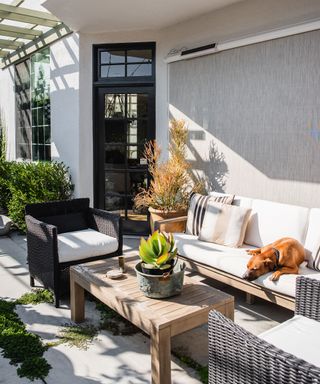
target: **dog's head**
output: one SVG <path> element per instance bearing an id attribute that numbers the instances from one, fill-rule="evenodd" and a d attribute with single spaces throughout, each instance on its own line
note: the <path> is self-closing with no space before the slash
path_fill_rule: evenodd
<path id="1" fill-rule="evenodd" d="M 274 270 L 276 263 L 273 257 L 272 258 L 273 252 L 268 251 L 268 252 L 261 253 L 257 255 L 252 256 L 249 261 L 247 265 L 247 269 L 243 276 L 244 279 L 250 281 L 257 279 L 260 276 Z"/>

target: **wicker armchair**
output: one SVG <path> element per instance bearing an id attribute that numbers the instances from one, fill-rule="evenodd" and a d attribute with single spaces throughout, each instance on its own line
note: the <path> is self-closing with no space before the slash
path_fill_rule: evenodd
<path id="1" fill-rule="evenodd" d="M 306 362 L 278 348 L 259 337 L 248 332 L 216 311 L 212 311 L 209 315 L 209 384 L 216 384 L 301 384 L 320 384 L 320 368 Z M 296 314 L 315 320 L 320 322 L 320 281 L 301 276 L 297 278 L 296 293 Z"/>
<path id="2" fill-rule="evenodd" d="M 89 198 L 82 198 L 72 200 L 32 204 L 27 205 L 25 210 L 26 216 L 28 261 L 30 277 L 30 285 L 34 287 L 34 278 L 42 283 L 44 287 L 53 291 L 55 300 L 55 306 L 59 307 L 60 299 L 62 295 L 67 293 L 69 289 L 69 266 L 85 262 L 97 260 L 122 254 L 122 229 L 120 216 L 99 209 L 89 208 Z M 67 257 L 62 258 L 61 239 L 66 235 L 72 235 L 77 234 L 80 244 L 73 252 L 73 258 L 69 260 Z M 112 248 L 107 246 L 100 246 L 100 250 L 94 253 L 88 244 L 85 244 L 84 236 L 84 232 L 88 233 L 92 236 L 99 236 L 113 243 Z M 82 253 L 81 250 L 81 241 L 83 242 Z M 108 235 L 103 236 L 99 234 Z"/>

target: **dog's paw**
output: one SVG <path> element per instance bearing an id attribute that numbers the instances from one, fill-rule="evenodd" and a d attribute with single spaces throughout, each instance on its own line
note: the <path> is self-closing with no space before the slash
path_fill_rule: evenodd
<path id="1" fill-rule="evenodd" d="M 277 272 L 275 272 L 271 275 L 269 279 L 272 281 L 276 281 L 279 280 L 280 275 L 281 275 L 280 273 L 276 271 Z"/>

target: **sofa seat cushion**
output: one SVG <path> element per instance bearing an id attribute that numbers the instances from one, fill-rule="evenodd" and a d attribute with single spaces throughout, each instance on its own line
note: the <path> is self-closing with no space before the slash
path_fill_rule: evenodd
<path id="1" fill-rule="evenodd" d="M 247 263 L 250 258 L 245 249 L 254 249 L 255 247 L 244 244 L 239 248 L 232 248 L 212 243 L 205 242 L 198 240 L 197 236 L 190 235 L 182 233 L 175 233 L 174 237 L 176 241 L 179 254 L 191 260 L 220 270 L 231 274 L 238 277 L 242 277 L 247 268 Z M 295 297 L 295 283 L 298 275 L 282 275 L 278 281 L 274 282 L 269 279 L 272 272 L 261 276 L 251 283 L 264 287 L 268 289 L 288 296 Z M 300 267 L 299 274 L 320 280 L 320 273 L 309 268 L 303 263 Z"/>
<path id="2" fill-rule="evenodd" d="M 303 360 L 320 368 L 320 323 L 316 321 L 300 315 L 295 315 L 294 317 L 275 327 L 259 335 L 259 337 L 280 349 L 297 357 L 298 358 Z"/>
<path id="3" fill-rule="evenodd" d="M 118 240 L 114 238 L 91 229 L 87 229 L 83 230 L 64 233 L 58 235 L 58 248 L 59 262 L 69 262 L 112 253 L 118 249 Z"/>

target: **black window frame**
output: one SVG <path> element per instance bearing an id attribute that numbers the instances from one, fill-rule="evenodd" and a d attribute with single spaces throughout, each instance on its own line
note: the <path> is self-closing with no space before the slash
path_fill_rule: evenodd
<path id="1" fill-rule="evenodd" d="M 120 84 L 137 84 L 141 83 L 146 84 L 150 83 L 155 83 L 155 74 L 156 70 L 155 55 L 156 44 L 153 42 L 145 42 L 141 43 L 131 43 L 109 44 L 97 44 L 93 45 L 93 81 L 94 85 L 105 84 L 115 85 Z M 108 51 L 121 51 L 121 50 L 126 52 L 125 57 L 124 64 L 120 64 L 120 65 L 124 65 L 125 69 L 125 77 L 101 77 L 101 66 L 109 64 L 101 64 L 100 56 L 101 52 Z M 151 58 L 152 62 L 151 63 L 152 72 L 151 76 L 127 76 L 127 66 L 136 63 L 127 61 L 127 52 L 132 50 L 151 50 L 152 53 Z M 119 64 L 115 63 L 110 66 L 119 65 Z"/>

